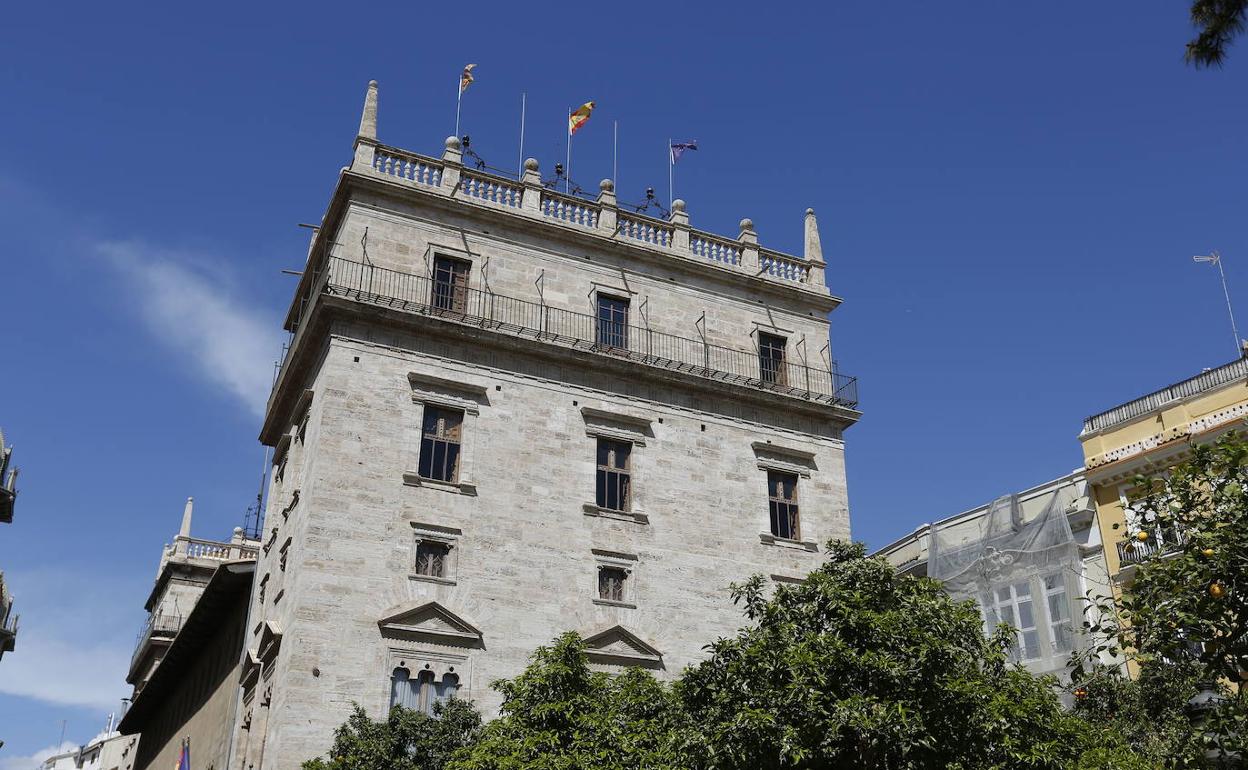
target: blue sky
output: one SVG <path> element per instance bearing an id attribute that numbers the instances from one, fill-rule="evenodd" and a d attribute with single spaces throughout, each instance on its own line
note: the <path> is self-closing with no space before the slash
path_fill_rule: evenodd
<path id="1" fill-rule="evenodd" d="M 860 376 L 864 420 L 847 434 L 853 534 L 877 547 L 924 523 L 1062 474 L 1078 466 L 1080 418 L 1232 358 L 1234 352 L 1215 270 L 1190 263 L 1190 255 L 1220 248 L 1248 330 L 1248 235 L 1243 228 L 1248 47 L 1241 45 L 1221 72 L 1185 67 L 1186 2 L 1139 3 L 879 3 L 542 5 L 510 3 L 327 5 L 14 4 L 0 29 L 0 319 L 0 426 L 16 446 L 22 486 L 15 523 L 0 530 L 0 561 L 24 615 L 18 650 L 0 662 L 0 770 L 21 770 L 30 755 L 57 742 L 64 718 L 70 741 L 89 739 L 127 691 L 123 678 L 161 546 L 174 536 L 185 497 L 197 498 L 196 535 L 225 538 L 254 496 L 262 459 L 255 437 L 292 281 L 278 271 L 301 266 L 308 236 L 296 223 L 318 221 L 340 167 L 348 162 L 366 81 L 381 81 L 381 141 L 435 154 L 454 127 L 454 79 L 468 60 L 480 65 L 464 106 L 463 129 L 492 166 L 515 167 L 520 92 L 528 92 L 527 150 L 548 170 L 562 157 L 565 110 L 593 98 L 599 109 L 577 139 L 573 175 L 587 189 L 611 171 L 611 121 L 620 121 L 620 199 L 639 200 L 647 183 L 665 194 L 667 137 L 698 139 L 701 149 L 682 158 L 677 185 L 695 226 L 732 235 L 741 216 L 753 218 L 764 245 L 800 253 L 803 210 L 817 208 L 832 290 L 846 301 L 833 317 L 833 347 L 843 371 Z"/>

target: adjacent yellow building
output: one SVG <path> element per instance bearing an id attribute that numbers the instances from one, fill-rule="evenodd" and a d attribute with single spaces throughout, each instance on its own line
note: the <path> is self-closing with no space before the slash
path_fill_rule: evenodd
<path id="1" fill-rule="evenodd" d="M 1105 559 L 1115 594 L 1119 594 L 1123 583 L 1130 580 L 1136 564 L 1151 553 L 1176 546 L 1177 534 L 1158 529 L 1131 510 L 1130 501 L 1136 475 L 1160 475 L 1189 456 L 1191 442 L 1207 442 L 1235 428 L 1242 427 L 1248 415 L 1248 357 L 1241 358 L 1087 418 L 1079 437 L 1085 458 L 1085 473 L 1105 549 Z M 1140 530 L 1148 530 L 1150 537 L 1142 543 L 1134 537 Z"/>

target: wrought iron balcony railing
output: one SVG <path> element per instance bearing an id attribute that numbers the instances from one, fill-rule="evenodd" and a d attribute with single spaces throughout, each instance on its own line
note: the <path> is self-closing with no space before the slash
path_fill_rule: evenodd
<path id="1" fill-rule="evenodd" d="M 133 654 L 130 667 L 132 671 L 145 650 L 149 648 L 151 640 L 156 639 L 171 640 L 181 628 L 184 618 L 180 615 L 156 613 L 149 616 L 142 625 L 136 639 L 136 647 Z"/>
<path id="2" fill-rule="evenodd" d="M 1173 401 L 1189 397 L 1248 377 L 1248 358 L 1241 358 L 1192 377 L 1085 419 L 1082 431 L 1085 434 L 1112 426 L 1152 412 Z"/>
<path id="3" fill-rule="evenodd" d="M 331 257 L 315 285 L 325 294 L 585 351 L 714 380 L 852 408 L 858 403 L 856 378 L 838 373 L 834 366 L 821 368 L 708 343 L 704 340 L 686 338 L 619 321 L 605 319 L 485 291 L 340 258 Z M 309 301 L 300 316 L 311 307 Z"/>
<path id="4" fill-rule="evenodd" d="M 1150 536 L 1145 540 L 1141 541 L 1134 537 L 1117 543 L 1117 547 L 1120 564 L 1124 566 L 1139 564 L 1158 554 L 1164 554 L 1178 549 L 1185 541 L 1182 531 L 1175 529 L 1154 528 L 1147 531 Z"/>

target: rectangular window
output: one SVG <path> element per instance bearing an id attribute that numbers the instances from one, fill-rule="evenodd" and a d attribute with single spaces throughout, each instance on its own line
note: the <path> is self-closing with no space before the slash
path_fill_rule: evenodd
<path id="1" fill-rule="evenodd" d="M 632 446 L 629 442 L 598 438 L 597 449 L 596 504 L 602 508 L 621 511 L 629 511 L 631 474 L 630 469 L 630 458 Z"/>
<path id="2" fill-rule="evenodd" d="M 1040 658 L 1040 647 L 1030 583 L 1026 581 L 997 588 L 995 593 L 996 605 L 996 620 L 1012 627 L 1017 630 L 1019 643 L 1013 653 L 1015 657 L 1025 660 Z"/>
<path id="3" fill-rule="evenodd" d="M 1045 595 L 1052 640 L 1055 653 L 1063 653 L 1071 651 L 1073 647 L 1072 628 L 1069 603 L 1067 596 L 1065 581 L 1061 573 L 1044 576 Z"/>
<path id="4" fill-rule="evenodd" d="M 460 313 L 467 312 L 468 286 L 471 263 L 466 261 L 437 255 L 434 260 L 433 291 L 432 302 L 434 309 Z"/>
<path id="5" fill-rule="evenodd" d="M 423 541 L 418 544 L 417 549 L 415 570 L 418 575 L 441 578 L 445 577 L 447 557 L 449 553 L 449 546 L 443 543 Z"/>
<path id="6" fill-rule="evenodd" d="M 624 569 L 615 567 L 599 567 L 598 591 L 599 599 L 616 602 L 623 602 L 625 595 L 624 589 L 627 573 Z"/>
<path id="7" fill-rule="evenodd" d="M 614 348 L 628 349 L 628 316 L 629 304 L 628 300 L 600 294 L 597 296 L 596 341 L 598 345 Z"/>
<path id="8" fill-rule="evenodd" d="M 462 433 L 463 411 L 425 405 L 418 472 L 421 477 L 432 480 L 455 483 L 458 479 Z"/>
<path id="9" fill-rule="evenodd" d="M 768 486 L 771 534 L 777 537 L 794 540 L 800 540 L 799 513 L 797 495 L 798 474 L 776 471 L 768 471 Z"/>
<path id="10" fill-rule="evenodd" d="M 774 384 L 783 385 L 787 384 L 787 368 L 785 358 L 786 338 L 766 333 L 759 332 L 759 354 L 760 378 L 766 384 Z"/>

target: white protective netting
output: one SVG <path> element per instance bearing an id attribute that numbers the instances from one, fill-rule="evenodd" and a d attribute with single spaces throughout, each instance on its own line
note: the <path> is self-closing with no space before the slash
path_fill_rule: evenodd
<path id="1" fill-rule="evenodd" d="M 1059 671 L 1064 667 L 1075 640 L 1072 620 L 1080 587 L 1081 558 L 1065 512 L 1074 495 L 1073 488 L 1055 490 L 1038 517 L 1025 523 L 1017 494 L 995 499 L 986 514 L 973 521 L 956 521 L 932 527 L 928 575 L 942 581 L 947 592 L 956 599 L 974 599 L 983 611 L 987 627 L 1003 621 L 1018 630 L 1018 643 L 1012 655 L 1035 671 Z"/>

